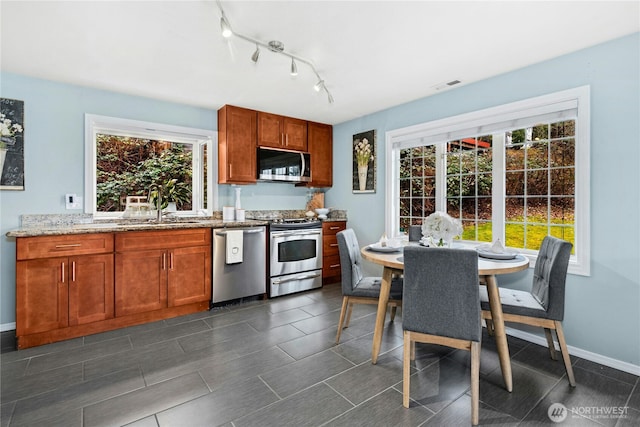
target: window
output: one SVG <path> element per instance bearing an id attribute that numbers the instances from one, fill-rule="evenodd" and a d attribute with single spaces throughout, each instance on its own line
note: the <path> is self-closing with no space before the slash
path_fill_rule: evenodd
<path id="1" fill-rule="evenodd" d="M 86 167 L 85 200 L 85 210 L 97 217 L 121 217 L 124 213 L 127 196 L 149 196 L 153 185 L 161 185 L 169 189 L 176 204 L 176 215 L 209 215 L 215 207 L 217 195 L 215 186 L 207 185 L 207 177 L 216 175 L 211 169 L 216 163 L 210 148 L 216 134 L 211 131 L 92 115 L 86 115 L 85 122 Z"/>
<path id="2" fill-rule="evenodd" d="M 490 242 L 500 239 L 508 246 L 517 249 L 535 261 L 537 251 L 545 235 L 553 235 L 574 244 L 569 272 L 589 275 L 589 91 L 587 86 L 541 97 L 389 132 L 387 136 L 387 204 L 386 233 L 392 236 L 402 234 L 412 224 L 421 224 L 423 218 L 435 211 L 445 211 L 463 222 L 462 240 L 472 243 Z"/>

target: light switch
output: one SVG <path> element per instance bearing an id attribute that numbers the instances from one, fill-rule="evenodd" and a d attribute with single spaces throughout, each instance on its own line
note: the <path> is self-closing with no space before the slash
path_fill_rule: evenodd
<path id="1" fill-rule="evenodd" d="M 69 194 L 65 194 L 65 205 L 67 210 L 74 209 L 81 209 L 82 205 L 82 198 L 78 197 L 75 193 L 67 193 Z"/>

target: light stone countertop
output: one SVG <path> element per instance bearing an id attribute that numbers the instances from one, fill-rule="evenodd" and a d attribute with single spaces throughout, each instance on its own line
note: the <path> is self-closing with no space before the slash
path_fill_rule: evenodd
<path id="1" fill-rule="evenodd" d="M 158 230 L 169 230 L 191 228 L 233 228 L 255 226 L 266 226 L 270 222 L 263 220 L 248 220 L 240 222 L 234 221 L 226 221 L 210 219 L 186 218 L 182 218 L 178 220 L 164 221 L 160 223 L 145 221 L 126 220 L 112 221 L 104 221 L 89 223 L 66 224 L 56 225 L 31 226 L 13 230 L 6 233 L 6 237 L 24 237 L 47 236 L 81 234 L 105 233 L 135 231 Z"/>

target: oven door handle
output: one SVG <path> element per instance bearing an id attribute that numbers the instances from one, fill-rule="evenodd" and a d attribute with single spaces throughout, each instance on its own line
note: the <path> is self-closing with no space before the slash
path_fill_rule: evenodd
<path id="1" fill-rule="evenodd" d="M 273 279 L 272 282 L 275 285 L 293 281 L 296 281 L 310 279 L 318 277 L 322 274 L 318 273 L 313 273 L 315 274 L 310 274 L 306 275 L 283 279 Z"/>
<path id="2" fill-rule="evenodd" d="M 298 230 L 290 230 L 292 231 L 276 232 L 271 232 L 271 236 L 272 238 L 277 237 L 281 237 L 294 235 L 296 236 L 315 235 L 319 235 L 321 234 L 321 230 L 308 231 L 303 232 Z"/>

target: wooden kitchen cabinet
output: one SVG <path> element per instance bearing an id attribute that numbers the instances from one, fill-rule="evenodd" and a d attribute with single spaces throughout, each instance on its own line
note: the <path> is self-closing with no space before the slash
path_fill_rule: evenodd
<path id="1" fill-rule="evenodd" d="M 257 182 L 256 146 L 257 130 L 257 111 L 228 105 L 224 105 L 218 112 L 218 184 L 249 184 Z"/>
<path id="2" fill-rule="evenodd" d="M 306 184 L 310 187 L 332 187 L 333 168 L 332 147 L 333 147 L 332 138 L 332 126 L 324 124 L 312 122 L 308 122 L 308 148 L 311 159 L 311 167 L 312 181 Z"/>
<path id="3" fill-rule="evenodd" d="M 322 276 L 323 280 L 323 284 L 335 283 L 341 281 L 341 266 L 337 239 L 336 234 L 346 228 L 346 221 L 323 221 L 322 225 L 323 233 L 323 271 Z"/>
<path id="4" fill-rule="evenodd" d="M 21 337 L 85 324 L 112 318 L 114 314 L 114 280 L 113 235 L 108 233 L 84 235 L 31 237 L 17 239 L 16 288 L 16 334 L 20 343 Z"/>
<path id="5" fill-rule="evenodd" d="M 20 349 L 207 310 L 211 299 L 211 228 L 194 228 L 156 231 L 131 231 L 116 233 L 92 233 L 52 236 L 18 237 L 16 243 L 16 329 L 17 344 Z"/>
<path id="6" fill-rule="evenodd" d="M 115 306 L 116 316 L 123 316 L 201 302 L 208 302 L 211 298 L 211 229 L 196 229 L 132 232 L 117 234 L 116 239 L 116 269 Z"/>
<path id="7" fill-rule="evenodd" d="M 262 112 L 257 112 L 257 118 L 258 122 L 257 127 L 257 145 L 261 147 L 266 147 L 293 150 L 306 152 L 308 148 L 307 139 L 307 121 L 299 119 Z"/>

